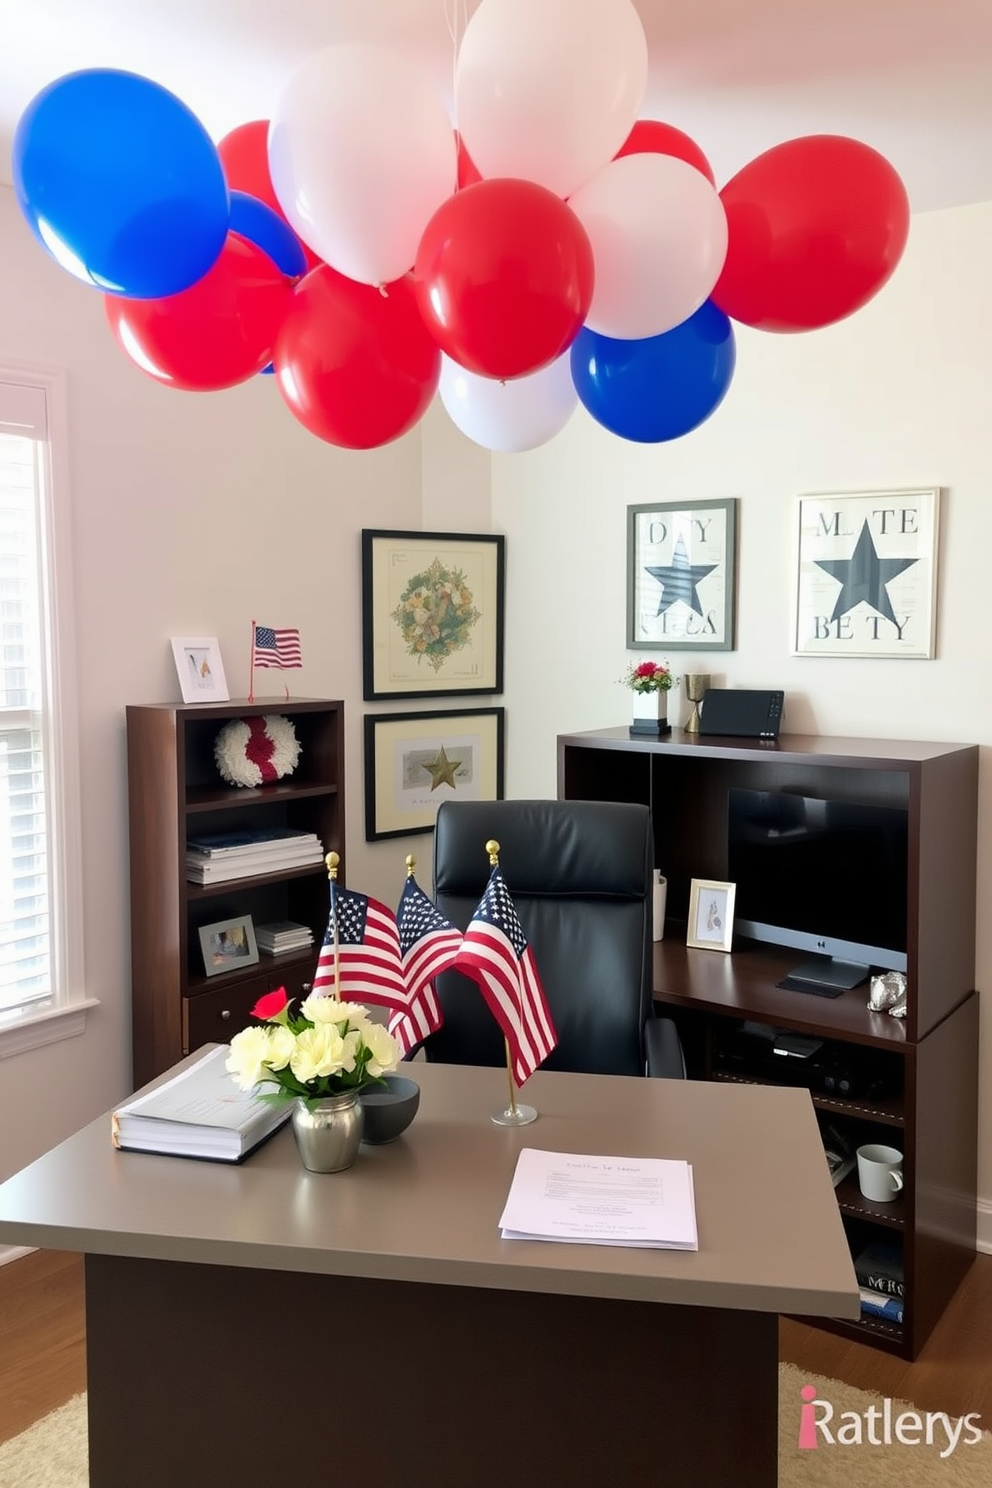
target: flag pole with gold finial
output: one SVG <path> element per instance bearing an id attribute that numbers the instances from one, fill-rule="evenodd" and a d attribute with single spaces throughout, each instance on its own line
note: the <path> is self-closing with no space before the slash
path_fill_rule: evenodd
<path id="1" fill-rule="evenodd" d="M 333 989 L 330 995 L 340 1002 L 340 956 L 338 922 L 337 896 L 335 891 L 337 886 L 337 875 L 340 858 L 338 852 L 332 851 L 326 855 L 325 861 L 331 887 L 330 891 L 332 911 L 333 963 Z"/>
<path id="2" fill-rule="evenodd" d="M 518 1102 L 512 1072 L 512 1054 L 509 1041 L 504 1034 L 504 1041 L 509 1098 L 509 1104 L 492 1112 L 491 1117 L 493 1123 L 504 1126 L 519 1126 L 529 1124 L 537 1119 L 537 1112 L 534 1107 Z M 491 869 L 499 866 L 500 843 L 494 839 L 489 839 L 485 845 Z"/>

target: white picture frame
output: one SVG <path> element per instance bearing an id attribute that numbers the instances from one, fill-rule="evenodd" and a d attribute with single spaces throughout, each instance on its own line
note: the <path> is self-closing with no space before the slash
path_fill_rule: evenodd
<path id="1" fill-rule="evenodd" d="M 800 656 L 931 659 L 935 656 L 936 605 L 940 488 L 917 487 L 891 490 L 802 495 L 797 502 L 797 564 L 792 627 L 792 654 Z"/>
<path id="2" fill-rule="evenodd" d="M 727 952 L 731 951 L 736 885 L 728 882 L 692 879 L 691 884 L 686 943 L 687 947 Z"/>
<path id="3" fill-rule="evenodd" d="M 224 702 L 230 699 L 218 642 L 215 637 L 171 638 L 171 645 L 183 701 L 190 704 Z"/>

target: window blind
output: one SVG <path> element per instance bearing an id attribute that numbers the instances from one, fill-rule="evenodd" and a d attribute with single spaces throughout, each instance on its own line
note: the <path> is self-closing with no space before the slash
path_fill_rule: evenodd
<path id="1" fill-rule="evenodd" d="M 45 390 L 0 382 L 0 1012 L 46 1004 L 54 993 L 52 926 L 53 884 L 49 829 L 49 778 L 46 755 L 46 551 L 44 513 L 47 426 Z"/>

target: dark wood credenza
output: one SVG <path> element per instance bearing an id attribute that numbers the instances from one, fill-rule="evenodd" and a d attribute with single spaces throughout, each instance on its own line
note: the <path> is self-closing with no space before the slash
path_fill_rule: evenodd
<path id="1" fill-rule="evenodd" d="M 978 746 L 785 734 L 775 743 L 673 733 L 658 739 L 631 739 L 626 727 L 558 737 L 558 797 L 645 802 L 652 810 L 656 866 L 668 877 L 666 934 L 655 946 L 655 998 L 678 1023 L 691 1076 L 710 1080 L 803 1083 L 809 1088 L 822 1129 L 838 1132 L 853 1145 L 880 1141 L 904 1152 L 904 1191 L 894 1203 L 873 1204 L 861 1195 L 854 1170 L 835 1190 L 853 1257 L 870 1241 L 885 1240 L 901 1249 L 904 1277 L 904 1316 L 902 1324 L 867 1317 L 820 1324 L 911 1359 L 916 1357 L 974 1257 L 976 1242 L 978 1003 L 975 980 Z M 686 948 L 686 923 L 692 879 L 728 880 L 728 790 L 734 786 L 904 807 L 908 813 L 907 927 L 907 1018 L 869 1011 L 866 983 L 831 999 L 777 987 L 802 954 L 735 937 L 731 953 Z M 813 1064 L 768 1057 L 768 1030 L 790 1031 L 824 1041 Z"/>

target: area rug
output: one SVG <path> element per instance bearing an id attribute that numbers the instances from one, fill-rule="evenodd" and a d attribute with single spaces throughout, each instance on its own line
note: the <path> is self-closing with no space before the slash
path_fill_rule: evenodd
<path id="1" fill-rule="evenodd" d="M 977 1440 L 980 1423 L 930 1418 L 930 1445 L 926 1444 L 928 1416 L 902 1401 L 890 1401 L 821 1376 L 805 1374 L 789 1364 L 779 1365 L 779 1488 L 988 1488 L 992 1481 L 992 1436 L 985 1430 Z M 0 1488 L 88 1488 L 86 1421 L 86 1397 L 81 1393 L 0 1448 Z M 807 1439 L 816 1440 L 816 1446 L 799 1449 L 798 1441 L 805 1421 Z M 810 1415 L 803 1416 L 803 1406 L 812 1407 L 812 1432 Z M 910 1441 L 919 1435 L 917 1444 L 901 1443 L 899 1435 Z"/>

